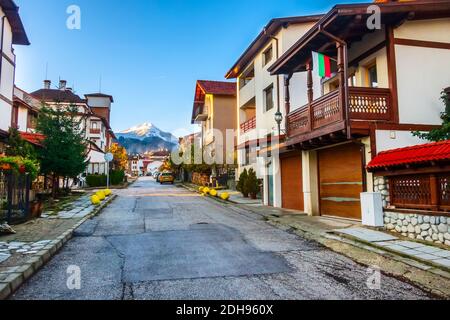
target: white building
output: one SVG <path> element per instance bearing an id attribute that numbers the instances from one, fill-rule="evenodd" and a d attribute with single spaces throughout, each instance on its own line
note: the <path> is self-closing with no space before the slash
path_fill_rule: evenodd
<path id="1" fill-rule="evenodd" d="M 2 139 L 7 138 L 7 132 L 12 125 L 13 115 L 13 103 L 14 85 L 16 58 L 14 51 L 13 45 L 30 45 L 20 17 L 18 13 L 19 9 L 12 0 L 0 0 L 0 29 L 0 48 L 1 52 L 0 61 L 0 154 L 3 150 Z"/>
<path id="2" fill-rule="evenodd" d="M 65 106 L 76 106 L 78 110 L 80 119 L 82 120 L 82 130 L 85 130 L 86 138 L 89 142 L 89 154 L 88 152 L 89 163 L 86 174 L 106 174 L 107 167 L 104 157 L 111 145 L 114 134 L 109 123 L 110 119 L 111 105 L 113 98 L 112 96 L 99 93 L 85 95 L 87 99 L 83 99 L 73 92 L 71 88 L 67 88 L 65 80 L 60 80 L 59 85 L 57 89 L 51 89 L 51 80 L 44 80 L 44 88 L 31 93 L 33 97 L 46 105 L 50 107 Z"/>
<path id="3" fill-rule="evenodd" d="M 280 139 L 275 118 L 275 114 L 278 110 L 284 114 L 284 105 L 285 97 L 283 87 L 283 76 L 271 76 L 267 69 L 319 20 L 320 16 L 295 17 L 274 19 L 267 24 L 263 30 L 231 68 L 226 75 L 227 79 L 237 78 L 238 93 L 237 98 L 238 142 L 238 161 L 239 165 L 238 176 L 245 169 L 253 168 L 259 178 L 264 180 L 263 191 L 265 204 L 281 207 L 282 203 L 280 191 L 281 187 L 281 176 L 269 174 L 279 171 L 279 159 L 275 154 L 271 157 L 262 157 L 258 156 L 258 150 L 270 143 L 272 135 Z M 306 93 L 299 90 L 291 93 L 292 103 L 299 106 L 304 105 L 307 101 Z M 299 88 L 306 86 L 306 75 L 298 74 L 292 79 L 292 83 Z M 283 124 L 281 130 L 281 138 L 285 129 Z"/>

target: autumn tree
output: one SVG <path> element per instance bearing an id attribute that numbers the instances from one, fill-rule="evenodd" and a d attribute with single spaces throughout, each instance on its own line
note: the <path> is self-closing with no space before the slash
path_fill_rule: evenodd
<path id="1" fill-rule="evenodd" d="M 113 155 L 114 156 L 113 163 L 113 169 L 116 170 L 126 170 L 128 165 L 128 155 L 126 150 L 124 147 L 117 143 L 113 143 L 109 150 Z"/>

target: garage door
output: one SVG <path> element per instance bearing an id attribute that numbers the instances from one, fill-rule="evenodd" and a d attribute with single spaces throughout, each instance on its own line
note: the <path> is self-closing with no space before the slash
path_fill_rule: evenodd
<path id="1" fill-rule="evenodd" d="M 282 207 L 288 209 L 298 210 L 303 211 L 304 209 L 303 193 L 302 180 L 302 159 L 301 155 L 297 154 L 296 155 L 285 157 L 281 159 L 281 168 L 282 190 Z"/>
<path id="2" fill-rule="evenodd" d="M 321 215 L 334 216 L 361 220 L 360 193 L 363 191 L 362 166 L 360 147 L 355 144 L 346 144 L 338 147 L 320 150 L 318 153 L 319 169 L 320 209 Z"/>

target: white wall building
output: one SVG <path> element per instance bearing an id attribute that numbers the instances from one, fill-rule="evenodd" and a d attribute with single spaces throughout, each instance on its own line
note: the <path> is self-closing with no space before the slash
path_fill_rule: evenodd
<path id="1" fill-rule="evenodd" d="M 258 157 L 258 151 L 268 145 L 271 137 L 276 137 L 273 143 L 279 138 L 277 124 L 275 120 L 275 114 L 278 110 L 284 115 L 284 105 L 285 97 L 282 76 L 273 76 L 266 70 L 319 20 L 320 16 L 306 16 L 300 17 L 272 19 L 241 56 L 226 75 L 228 79 L 237 78 L 238 93 L 237 97 L 238 137 L 237 141 L 238 149 L 238 160 L 239 166 L 237 178 L 243 170 L 252 168 L 256 171 L 258 178 L 263 179 L 263 198 L 265 204 L 281 207 L 281 178 L 279 174 L 279 158 L 275 153 L 270 157 Z M 299 90 L 291 93 L 291 100 L 293 105 L 301 106 L 307 103 L 306 93 Z M 306 75 L 298 74 L 291 81 L 295 86 L 300 88 L 306 86 Z M 281 136 L 285 130 L 283 123 L 281 129 Z"/>
<path id="2" fill-rule="evenodd" d="M 14 53 L 13 45 L 30 45 L 20 17 L 18 13 L 19 9 L 12 0 L 0 0 L 0 49 L 1 53 L 0 58 L 0 153 L 3 148 L 1 140 L 7 136 L 7 132 L 12 124 L 12 115 L 15 73 L 16 57 Z"/>

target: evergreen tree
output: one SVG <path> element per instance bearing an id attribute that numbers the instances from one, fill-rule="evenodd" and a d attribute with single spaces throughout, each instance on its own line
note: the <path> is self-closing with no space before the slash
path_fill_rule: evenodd
<path id="1" fill-rule="evenodd" d="M 56 197 L 56 188 L 58 187 L 59 177 L 68 178 L 74 178 L 85 171 L 88 163 L 87 158 L 87 142 L 85 136 L 85 127 L 82 123 L 86 120 L 78 115 L 78 108 L 75 106 L 63 106 L 59 105 L 53 108 L 49 108 L 45 106 L 42 108 L 38 118 L 37 130 L 45 136 L 43 143 L 43 149 L 39 151 L 39 159 L 41 163 L 41 171 L 46 174 L 51 174 L 53 177 L 53 197 Z"/>
<path id="2" fill-rule="evenodd" d="M 432 130 L 429 132 L 413 132 L 413 135 L 427 140 L 436 142 L 439 141 L 450 140 L 450 98 L 448 93 L 442 92 L 441 100 L 445 103 L 445 111 L 441 113 L 442 125 L 440 128 Z"/>
<path id="3" fill-rule="evenodd" d="M 8 156 L 17 156 L 32 160 L 36 160 L 37 156 L 36 150 L 31 144 L 24 140 L 22 138 L 17 128 L 11 127 L 9 130 L 8 138 L 6 143 L 6 147 L 5 154 Z"/>

